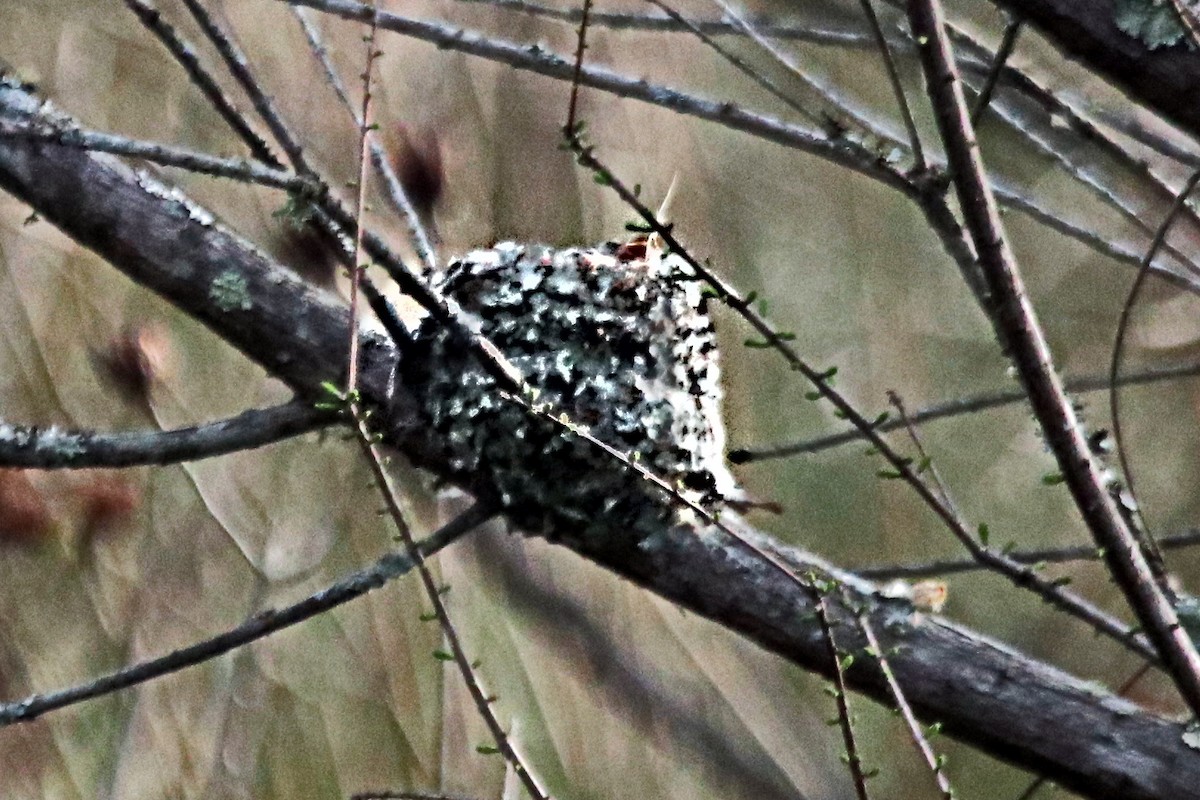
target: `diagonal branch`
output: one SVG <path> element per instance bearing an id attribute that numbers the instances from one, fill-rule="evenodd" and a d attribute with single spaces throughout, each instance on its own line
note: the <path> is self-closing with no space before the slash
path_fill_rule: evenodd
<path id="1" fill-rule="evenodd" d="M 1194 134 L 1200 134 L 1200 53 L 1189 46 L 1152 47 L 1119 29 L 1116 22 L 1119 0 L 992 0 L 999 6 L 1024 19 L 1050 38 L 1055 45 L 1070 57 L 1085 64 L 1090 71 L 1105 76 L 1137 101 L 1157 111 Z"/>
<path id="2" fill-rule="evenodd" d="M 937 617 L 914 618 L 905 602 L 881 599 L 870 585 L 802 551 L 780 547 L 727 512 L 721 520 L 801 574 L 811 571 L 834 576 L 844 586 L 854 611 L 830 601 L 829 613 L 856 629 L 852 615 L 862 606 L 916 715 L 926 721 L 941 721 L 947 733 L 1091 797 L 1165 798 L 1189 796 L 1200 783 L 1200 760 L 1182 741 L 1183 724 L 1161 719 L 1069 675 Z M 331 297 L 304 286 L 197 206 L 107 156 L 49 144 L 0 139 L 0 186 L 32 205 L 37 212 L 132 278 L 192 315 L 306 397 L 315 397 L 322 381 L 338 382 L 345 373 L 346 307 Z M 749 556 L 739 543 L 704 525 L 662 524 L 649 547 L 643 535 L 599 518 L 588 532 L 551 515 L 544 537 L 682 606 L 723 625 L 804 668 L 823 672 L 829 665 L 807 592 L 769 564 Z M 446 461 L 438 435 L 416 415 L 417 399 L 405 385 L 391 385 L 397 359 L 420 356 L 364 333 L 360 388 L 367 405 L 378 408 L 386 443 L 398 447 L 412 462 L 487 494 Z M 20 119 L 38 111 L 40 100 L 10 82 L 0 85 L 0 117 Z M 848 687 L 889 703 L 887 685 L 874 667 L 861 660 L 845 673 Z M 852 651 L 868 644 L 848 632 L 842 647 Z M 477 370 L 465 352 L 453 369 Z"/>
<path id="3" fill-rule="evenodd" d="M 180 648 L 163 656 L 138 663 L 78 685 L 57 691 L 34 695 L 19 701 L 0 704 L 0 727 L 33 720 L 49 712 L 125 689 L 204 662 L 314 617 L 366 594 L 411 571 L 416 565 L 411 556 L 392 551 L 376 562 L 293 604 L 277 609 L 265 609 L 255 614 L 243 623 L 214 637 Z M 478 504 L 455 518 L 416 545 L 424 556 L 431 556 L 488 520 L 493 514 Z"/>
<path id="4" fill-rule="evenodd" d="M 1156 580 L 1138 540 L 1119 511 L 1103 471 L 1091 453 L 1083 426 L 1066 394 L 1003 229 L 970 122 L 963 89 L 952 57 L 939 0 L 909 0 L 908 8 L 914 35 L 919 42 L 929 95 L 952 170 L 960 205 L 994 303 L 997 335 L 1012 360 L 1029 395 L 1031 405 L 1084 521 L 1098 546 L 1104 549 L 1108 567 L 1159 653 L 1183 698 L 1194 712 L 1200 714 L 1200 654 L 1181 626 L 1172 604 Z"/>

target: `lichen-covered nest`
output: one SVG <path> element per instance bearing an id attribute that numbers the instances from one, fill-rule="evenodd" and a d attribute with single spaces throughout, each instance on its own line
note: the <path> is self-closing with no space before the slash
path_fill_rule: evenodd
<path id="1" fill-rule="evenodd" d="M 506 243 L 473 252 L 450 264 L 438 281 L 440 290 L 459 305 L 472 325 L 491 341 L 536 391 L 538 401 L 675 486 L 688 498 L 714 509 L 741 496 L 725 464 L 717 344 L 701 283 L 682 259 L 630 244 L 556 250 L 547 246 Z M 470 359 L 463 360 L 466 344 L 430 319 L 416 333 L 417 344 L 431 349 L 420 372 L 404 376 L 409 385 L 421 385 L 429 422 L 450 449 L 448 461 L 474 485 L 485 485 L 508 508 L 549 507 L 580 523 L 602 514 L 643 505 L 650 485 L 596 446 L 560 427 L 532 417 L 521 405 L 498 391 L 492 379 Z"/>

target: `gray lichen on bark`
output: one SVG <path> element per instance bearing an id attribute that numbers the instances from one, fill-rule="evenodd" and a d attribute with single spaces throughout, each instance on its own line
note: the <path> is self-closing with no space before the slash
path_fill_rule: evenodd
<path id="1" fill-rule="evenodd" d="M 557 249 L 508 242 L 469 254 L 449 265 L 437 288 L 454 300 L 536 391 L 536 401 L 670 483 L 686 498 L 714 510 L 742 496 L 725 464 L 717 342 L 702 286 L 683 260 L 645 247 L 608 243 L 592 248 Z M 633 470 L 564 427 L 531 417 L 521 405 L 503 397 L 483 370 L 439 370 L 436 365 L 455 363 L 463 345 L 442 327 L 428 320 L 416 333 L 417 346 L 430 348 L 430 357 L 409 360 L 423 369 L 404 378 L 408 385 L 421 387 L 429 422 L 449 448 L 447 461 L 457 470 L 487 481 L 506 508 L 556 509 L 555 515 L 586 525 L 618 513 L 628 520 L 649 514 L 660 520 L 664 503 L 646 501 L 657 492 Z"/>

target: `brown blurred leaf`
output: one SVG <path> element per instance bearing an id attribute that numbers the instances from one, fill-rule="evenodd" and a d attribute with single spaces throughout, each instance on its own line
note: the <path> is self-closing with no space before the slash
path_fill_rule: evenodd
<path id="1" fill-rule="evenodd" d="M 85 532 L 90 535 L 111 530 L 129 520 L 142 504 L 141 490 L 120 475 L 103 472 L 89 474 L 86 480 L 75 489 L 74 498 L 80 507 Z"/>
<path id="2" fill-rule="evenodd" d="M 401 122 L 390 128 L 390 135 L 386 137 L 387 150 L 390 154 L 391 164 L 410 200 L 422 216 L 427 219 L 443 194 L 445 185 L 445 177 L 440 139 L 434 130 L 424 127 L 414 127 Z"/>
<path id="3" fill-rule="evenodd" d="M 0 540 L 17 543 L 28 543 L 40 540 L 51 532 L 53 517 L 43 496 L 30 480 L 25 469 L 0 469 Z"/>
<path id="4" fill-rule="evenodd" d="M 93 362 L 100 373 L 130 403 L 148 403 L 151 388 L 172 373 L 172 347 L 168 333 L 164 327 L 155 323 L 132 325 L 111 339 L 102 351 L 93 352 Z"/>

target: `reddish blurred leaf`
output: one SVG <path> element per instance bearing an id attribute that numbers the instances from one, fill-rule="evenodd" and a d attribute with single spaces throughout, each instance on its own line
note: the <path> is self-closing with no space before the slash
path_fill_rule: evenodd
<path id="1" fill-rule="evenodd" d="M 41 493 L 30 480 L 25 469 L 0 469 L 0 540 L 21 543 L 38 541 L 50 533 L 53 517 Z"/>

